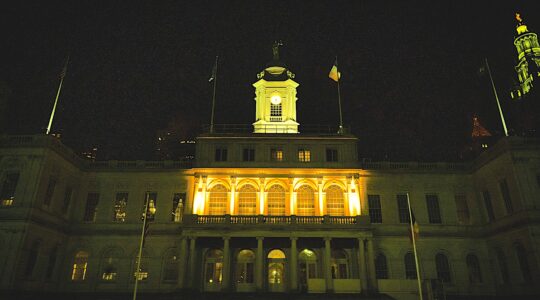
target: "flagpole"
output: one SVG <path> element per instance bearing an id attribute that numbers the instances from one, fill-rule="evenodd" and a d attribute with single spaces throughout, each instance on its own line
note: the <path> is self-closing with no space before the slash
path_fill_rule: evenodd
<path id="1" fill-rule="evenodd" d="M 55 113 L 58 101 L 60 95 L 63 82 L 65 76 L 67 71 L 67 67 L 69 60 L 69 56 L 68 56 L 65 63 L 64 67 L 62 71 L 59 86 L 56 95 L 55 101 L 53 107 L 50 117 L 46 132 L 47 136 L 50 132 Z"/>
<path id="2" fill-rule="evenodd" d="M 337 83 L 338 99 L 339 113 L 340 121 L 338 134 L 343 134 L 343 128 L 342 109 L 341 105 L 340 86 L 340 76 L 338 62 L 337 57 L 336 55 L 336 60 L 337 78 Z"/>
<path id="3" fill-rule="evenodd" d="M 213 76 L 214 85 L 213 86 L 212 108 L 211 114 L 210 133 L 213 133 L 214 129 L 214 119 L 215 99 L 217 82 L 217 76 L 218 60 L 218 56 L 216 56 L 214 68 L 212 76 Z"/>
<path id="4" fill-rule="evenodd" d="M 409 216 L 410 230 L 412 238 L 413 245 L 413 249 L 415 260 L 415 262 L 417 277 L 419 296 L 419 300 L 423 300 L 423 296 L 422 289 L 420 272 L 417 253 L 414 229 L 412 218 L 412 212 L 410 204 L 409 195 L 408 191 L 406 194 L 407 196 L 407 200 L 409 212 Z"/>
<path id="5" fill-rule="evenodd" d="M 500 116 L 504 131 L 506 137 L 507 135 L 508 137 L 508 133 L 505 120 L 503 113 L 498 96 L 494 83 L 491 73 L 487 58 L 485 58 L 485 62 L 488 72 L 492 87 L 496 100 Z"/>
<path id="6" fill-rule="evenodd" d="M 143 215 L 143 224 L 141 233 L 139 249 L 137 259 L 137 265 L 135 273 L 135 281 L 133 295 L 133 300 L 136 300 L 137 294 L 138 285 L 140 269 L 140 266 L 144 241 L 144 235 L 146 226 L 148 210 L 149 200 L 149 194 L 147 191 L 146 196 L 145 203 L 145 207 Z"/>

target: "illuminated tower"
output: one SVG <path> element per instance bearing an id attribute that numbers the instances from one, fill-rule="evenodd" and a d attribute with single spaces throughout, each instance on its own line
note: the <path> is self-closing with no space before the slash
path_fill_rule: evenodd
<path id="1" fill-rule="evenodd" d="M 256 120 L 253 124 L 254 128 L 254 133 L 298 133 L 298 127 L 299 123 L 296 122 L 296 103 L 297 99 L 296 95 L 299 84 L 293 80 L 295 76 L 279 59 L 279 54 L 278 47 L 282 44 L 277 42 L 273 46 L 273 60 L 267 64 L 267 67 L 257 75 L 259 80 L 252 85 L 255 87 L 256 115 Z"/>
<path id="2" fill-rule="evenodd" d="M 516 19 L 518 22 L 516 29 L 518 34 L 514 41 L 518 56 L 518 62 L 515 68 L 518 76 L 519 83 L 511 93 L 511 96 L 514 100 L 520 98 L 530 92 L 530 91 L 533 86 L 533 81 L 535 78 L 540 76 L 540 47 L 538 42 L 537 33 L 529 32 L 519 13 L 516 13 Z"/>

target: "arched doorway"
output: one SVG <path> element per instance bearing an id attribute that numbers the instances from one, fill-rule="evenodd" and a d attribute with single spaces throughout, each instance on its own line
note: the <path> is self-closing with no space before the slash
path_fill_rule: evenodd
<path id="1" fill-rule="evenodd" d="M 246 249 L 239 251 L 237 257 L 235 275 L 235 279 L 236 287 L 237 291 L 242 292 L 251 292 L 255 290 L 254 281 L 254 269 L 255 253 L 251 250 Z"/>
<path id="2" fill-rule="evenodd" d="M 270 251 L 267 257 L 268 259 L 268 290 L 271 292 L 285 292 L 285 263 L 286 257 L 284 251 L 277 249 L 275 249 Z"/>
<path id="3" fill-rule="evenodd" d="M 206 253 L 205 260 L 205 270 L 204 268 L 205 276 L 204 274 L 205 282 L 205 291 L 220 291 L 223 274 L 223 251 L 219 249 L 211 249 Z"/>
<path id="4" fill-rule="evenodd" d="M 299 268 L 300 274 L 299 283 L 300 291 L 305 292 L 309 291 L 309 284 L 308 286 L 309 279 L 313 279 L 318 278 L 318 271 L 317 258 L 316 253 L 308 249 L 305 249 L 300 252 L 298 257 L 299 259 Z"/>

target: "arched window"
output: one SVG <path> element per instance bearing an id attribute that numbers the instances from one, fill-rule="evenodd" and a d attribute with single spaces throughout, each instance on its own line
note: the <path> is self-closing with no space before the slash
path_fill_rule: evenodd
<path id="1" fill-rule="evenodd" d="M 447 258 L 444 254 L 440 253 L 435 256 L 436 269 L 437 273 L 437 278 L 443 282 L 447 283 L 451 281 L 450 266 Z"/>
<path id="2" fill-rule="evenodd" d="M 342 250 L 332 250 L 331 255 L 331 270 L 332 278 L 335 279 L 347 279 L 350 277 L 349 274 L 348 262 L 346 253 Z"/>
<path id="3" fill-rule="evenodd" d="M 502 283 L 508 283 L 509 281 L 509 274 L 507 265 L 506 258 L 505 254 L 499 249 L 496 250 L 496 251 L 498 263 L 499 263 L 499 267 L 501 276 Z"/>
<path id="4" fill-rule="evenodd" d="M 211 249 L 206 253 L 205 260 L 205 282 L 207 283 L 214 284 L 221 283 L 222 279 L 223 263 L 223 251 L 219 249 Z"/>
<path id="5" fill-rule="evenodd" d="M 238 215 L 253 215 L 257 214 L 256 210 L 257 192 L 253 186 L 249 185 L 245 185 L 239 190 L 238 197 Z"/>
<path id="6" fill-rule="evenodd" d="M 236 278 L 236 283 L 254 283 L 254 267 L 255 255 L 253 251 L 245 249 L 239 252 L 237 257 Z"/>
<path id="7" fill-rule="evenodd" d="M 228 197 L 228 191 L 226 187 L 220 184 L 218 184 L 211 189 L 209 193 L 208 212 L 209 215 L 222 215 L 226 214 L 227 209 Z"/>
<path id="8" fill-rule="evenodd" d="M 268 214 L 277 216 L 281 215 L 285 215 L 286 205 L 286 196 L 285 189 L 281 186 L 276 184 L 270 187 L 268 191 L 267 199 L 268 207 Z"/>
<path id="9" fill-rule="evenodd" d="M 318 278 L 318 273 L 317 258 L 316 253 L 308 249 L 303 249 L 305 250 L 301 251 L 298 257 L 300 262 L 300 269 L 301 277 L 302 280 L 312 278 Z"/>
<path id="10" fill-rule="evenodd" d="M 405 273 L 406 280 L 407 279 L 417 279 L 416 265 L 414 256 L 412 252 L 408 252 L 404 257 Z"/>
<path id="11" fill-rule="evenodd" d="M 528 262 L 527 253 L 525 249 L 521 243 L 517 243 L 514 247 L 515 248 L 515 252 L 517 256 L 521 273 L 524 281 L 528 282 L 532 281 L 532 277 L 530 268 Z"/>
<path id="12" fill-rule="evenodd" d="M 481 283 L 482 281 L 482 276 L 480 266 L 480 264 L 477 256 L 473 254 L 468 254 L 466 258 L 467 270 L 468 268 L 469 282 L 472 283 Z"/>
<path id="13" fill-rule="evenodd" d="M 25 269 L 24 274 L 25 277 L 31 277 L 33 274 L 34 270 L 39 254 L 41 243 L 42 242 L 38 240 L 33 242 L 29 250 L 28 257 L 28 258 Z"/>
<path id="14" fill-rule="evenodd" d="M 284 283 L 285 269 L 285 259 L 286 257 L 283 251 L 278 249 L 274 249 L 269 252 L 267 256 L 268 260 L 268 277 L 269 289 L 272 291 L 279 290 L 278 286 L 280 286 Z"/>
<path id="15" fill-rule="evenodd" d="M 311 216 L 315 215 L 315 192 L 309 185 L 304 185 L 297 189 L 297 215 L 302 216 Z"/>
<path id="16" fill-rule="evenodd" d="M 375 260 L 375 264 L 376 278 L 379 279 L 388 279 L 388 273 L 387 260 L 385 255 L 381 253 L 379 253 L 376 258 Z"/>
<path id="17" fill-rule="evenodd" d="M 88 259 L 88 252 L 82 251 L 80 251 L 76 253 L 73 264 L 72 271 L 72 275 L 71 277 L 72 281 L 81 281 L 86 279 L 86 274 Z"/>
<path id="18" fill-rule="evenodd" d="M 113 281 L 117 279 L 119 260 L 122 255 L 121 250 L 113 248 L 104 252 L 102 256 L 101 267 L 101 279 L 105 281 Z"/>
<path id="19" fill-rule="evenodd" d="M 175 249 L 171 249 L 165 253 L 163 260 L 163 281 L 172 282 L 174 282 L 178 280 L 179 263 L 179 258 L 178 251 Z"/>
<path id="20" fill-rule="evenodd" d="M 343 190 L 339 187 L 335 185 L 331 185 L 326 191 L 326 198 L 327 214 L 334 216 L 344 216 L 344 197 Z"/>

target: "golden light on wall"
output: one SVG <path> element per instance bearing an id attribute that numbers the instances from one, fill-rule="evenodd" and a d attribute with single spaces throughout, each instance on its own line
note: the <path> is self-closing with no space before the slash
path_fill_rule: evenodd
<path id="1" fill-rule="evenodd" d="M 194 194 L 193 209 L 193 214 L 197 214 L 201 215 L 204 214 L 205 194 L 203 188 L 203 181 L 201 176 L 197 185 L 197 186 L 196 190 Z"/>
<path id="2" fill-rule="evenodd" d="M 360 215 L 361 213 L 360 202 L 359 191 L 358 187 L 355 182 L 354 178 L 351 178 L 351 180 L 349 188 L 349 212 L 351 216 Z"/>

